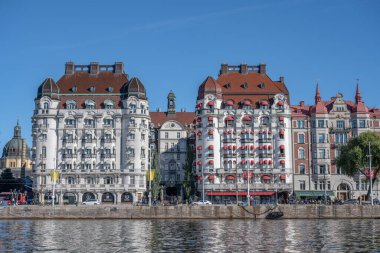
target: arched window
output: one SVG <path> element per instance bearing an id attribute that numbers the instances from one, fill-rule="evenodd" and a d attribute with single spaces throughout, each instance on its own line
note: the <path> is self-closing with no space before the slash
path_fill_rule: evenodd
<path id="1" fill-rule="evenodd" d="M 298 159 L 305 159 L 305 152 L 303 148 L 299 148 L 298 151 Z"/>
<path id="2" fill-rule="evenodd" d="M 49 102 L 44 102 L 43 107 L 45 109 L 49 109 Z"/>
<path id="3" fill-rule="evenodd" d="M 108 126 L 112 127 L 114 122 L 112 118 L 104 118 L 103 122 L 104 126 Z"/>
<path id="4" fill-rule="evenodd" d="M 300 133 L 299 135 L 298 133 L 298 143 L 302 144 L 305 143 L 305 135 Z"/>
<path id="5" fill-rule="evenodd" d="M 261 125 L 268 125 L 269 123 L 269 118 L 267 117 L 261 117 L 260 122 Z"/>
<path id="6" fill-rule="evenodd" d="M 306 165 L 303 164 L 299 165 L 299 174 L 305 174 L 305 166 Z"/>
<path id="7" fill-rule="evenodd" d="M 86 183 L 89 184 L 95 184 L 95 180 L 94 177 L 86 177 Z"/>
<path id="8" fill-rule="evenodd" d="M 85 127 L 94 127 L 95 123 L 94 119 L 90 118 L 86 118 L 85 120 L 84 118 L 84 123 Z"/>
<path id="9" fill-rule="evenodd" d="M 73 100 L 68 100 L 66 103 L 66 108 L 69 109 L 76 109 L 76 102 Z"/>
<path id="10" fill-rule="evenodd" d="M 108 99 L 104 101 L 104 105 L 105 109 L 113 109 L 114 107 L 114 102 L 112 100 Z"/>
<path id="11" fill-rule="evenodd" d="M 105 177 L 104 180 L 104 184 L 113 184 L 113 177 Z"/>
<path id="12" fill-rule="evenodd" d="M 86 100 L 85 103 L 85 108 L 88 109 L 95 109 L 95 104 L 96 106 L 95 101 L 91 100 Z"/>

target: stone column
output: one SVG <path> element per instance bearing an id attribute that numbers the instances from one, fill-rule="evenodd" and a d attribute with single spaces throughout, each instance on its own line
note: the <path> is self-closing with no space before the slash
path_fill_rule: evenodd
<path id="1" fill-rule="evenodd" d="M 59 205 L 63 205 L 63 193 L 60 193 L 59 196 Z"/>
<path id="2" fill-rule="evenodd" d="M 77 193 L 77 201 L 78 205 L 82 203 L 82 198 L 83 194 L 81 193 Z"/>
<path id="3" fill-rule="evenodd" d="M 116 204 L 120 205 L 121 203 L 121 197 L 122 193 L 120 192 L 121 193 L 116 193 Z"/>

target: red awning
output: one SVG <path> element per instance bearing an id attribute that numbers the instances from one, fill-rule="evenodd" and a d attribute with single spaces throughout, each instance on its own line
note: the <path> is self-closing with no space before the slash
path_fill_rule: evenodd
<path id="1" fill-rule="evenodd" d="M 233 145 L 233 150 L 236 150 L 236 145 Z"/>
<path id="2" fill-rule="evenodd" d="M 234 102 L 233 104 L 233 101 L 229 100 L 230 101 L 226 101 L 225 104 L 225 105 L 229 106 L 233 106 Z"/>
<path id="3" fill-rule="evenodd" d="M 243 161 L 242 159 L 241 164 L 245 164 L 246 163 L 244 159 Z"/>
<path id="4" fill-rule="evenodd" d="M 277 105 L 281 106 L 285 104 L 284 103 L 283 101 L 279 101 L 278 100 Z"/>
<path id="5" fill-rule="evenodd" d="M 263 133 L 266 134 L 267 132 L 267 130 L 264 130 Z"/>
<path id="6" fill-rule="evenodd" d="M 269 162 L 266 160 L 265 159 L 263 163 L 266 164 Z"/>
<path id="7" fill-rule="evenodd" d="M 249 171 L 244 171 L 243 174 L 243 178 L 244 180 L 251 179 L 252 179 L 253 175 L 253 173 L 251 171 L 247 172 Z"/>
<path id="8" fill-rule="evenodd" d="M 202 150 L 202 146 L 198 146 L 197 149 L 198 150 Z"/>
<path id="9" fill-rule="evenodd" d="M 279 118 L 280 121 L 283 121 L 284 119 L 283 115 L 282 117 L 281 115 Z"/>
<path id="10" fill-rule="evenodd" d="M 259 150 L 262 150 L 263 148 L 263 146 L 261 144 L 259 147 Z"/>
<path id="11" fill-rule="evenodd" d="M 260 129 L 259 134 L 262 134 L 264 132 L 261 130 Z"/>
<path id="12" fill-rule="evenodd" d="M 225 130 L 224 129 L 223 134 L 227 134 L 227 130 Z"/>
<path id="13" fill-rule="evenodd" d="M 231 175 L 227 175 L 225 179 L 228 180 L 235 180 L 235 176 Z"/>
<path id="14" fill-rule="evenodd" d="M 268 134 L 272 134 L 272 131 L 270 130 L 269 129 Z"/>
<path id="15" fill-rule="evenodd" d="M 226 191 L 222 192 L 218 191 L 217 192 L 213 191 L 206 192 L 208 196 L 237 196 L 235 195 L 242 196 L 247 196 L 248 192 L 246 191 L 238 191 L 240 192 L 232 191 Z M 271 196 L 275 195 L 275 192 L 266 191 L 268 192 L 262 191 L 250 191 L 250 196 Z"/>
<path id="16" fill-rule="evenodd" d="M 268 164 L 272 164 L 273 162 L 274 161 L 270 160 L 269 159 Z"/>
<path id="17" fill-rule="evenodd" d="M 208 118 L 209 121 L 212 121 L 213 119 L 212 115 L 211 117 L 210 115 Z"/>
<path id="18" fill-rule="evenodd" d="M 201 108 L 203 105 L 204 104 L 200 103 L 196 105 L 197 108 Z"/>
<path id="19" fill-rule="evenodd" d="M 285 164 L 285 160 L 280 160 L 280 164 L 283 164 L 281 165 Z"/>
<path id="20" fill-rule="evenodd" d="M 283 150 L 285 149 L 285 146 L 284 145 L 280 145 L 280 147 L 279 148 Z"/>
<path id="21" fill-rule="evenodd" d="M 228 130 L 228 134 L 231 134 L 233 132 L 229 131 Z"/>
<path id="22" fill-rule="evenodd" d="M 232 146 L 230 144 L 228 147 L 229 150 L 232 150 Z"/>
<path id="23" fill-rule="evenodd" d="M 197 175 L 197 178 L 200 182 L 202 180 L 202 176 L 201 175 Z"/>
<path id="24" fill-rule="evenodd" d="M 226 150 L 228 149 L 228 146 L 224 146 L 223 149 Z"/>
<path id="25" fill-rule="evenodd" d="M 209 160 L 208 164 L 211 165 L 213 165 L 214 164 L 214 160 Z"/>
<path id="26" fill-rule="evenodd" d="M 261 160 L 260 159 L 259 164 L 263 164 L 263 160 Z"/>
<path id="27" fill-rule="evenodd" d="M 197 135 L 200 136 L 202 135 L 202 132 L 198 131 L 200 132 L 197 132 Z"/>
<path id="28" fill-rule="evenodd" d="M 210 101 L 206 104 L 209 106 L 214 106 L 214 101 Z"/>
<path id="29" fill-rule="evenodd" d="M 270 145 L 268 145 L 268 150 L 272 150 L 272 146 Z"/>
<path id="30" fill-rule="evenodd" d="M 201 118 L 197 118 L 197 122 L 201 122 Z"/>
<path id="31" fill-rule="evenodd" d="M 250 148 L 252 150 L 254 150 L 254 145 L 251 145 Z"/>
<path id="32" fill-rule="evenodd" d="M 254 165 L 256 163 L 254 162 L 256 161 L 252 160 L 250 161 L 251 165 Z"/>
<path id="33" fill-rule="evenodd" d="M 199 160 L 197 163 L 198 165 L 202 165 L 202 161 Z"/>
<path id="34" fill-rule="evenodd" d="M 286 132 L 284 130 L 280 130 L 279 133 L 280 134 L 282 135 Z"/>
<path id="35" fill-rule="evenodd" d="M 244 150 L 245 149 L 245 145 L 242 145 L 241 149 Z"/>
<path id="36" fill-rule="evenodd" d="M 244 116 L 242 120 L 246 121 L 250 121 L 253 119 L 249 116 Z"/>
<path id="37" fill-rule="evenodd" d="M 209 150 L 213 150 L 214 148 L 214 146 L 213 145 L 209 145 L 208 148 Z"/>
<path id="38" fill-rule="evenodd" d="M 262 103 L 259 104 L 264 105 L 268 105 L 268 101 L 264 101 L 266 100 L 260 102 Z"/>
<path id="39" fill-rule="evenodd" d="M 224 119 L 228 121 L 232 121 L 235 119 L 231 116 L 228 116 Z"/>
<path id="40" fill-rule="evenodd" d="M 215 179 L 215 175 L 211 174 L 208 176 L 209 181 L 210 180 L 214 180 Z"/>
<path id="41" fill-rule="evenodd" d="M 209 135 L 213 135 L 213 130 L 209 130 L 208 133 Z"/>
<path id="42" fill-rule="evenodd" d="M 254 131 L 252 129 L 250 133 L 253 134 L 254 134 Z"/>
<path id="43" fill-rule="evenodd" d="M 265 175 L 260 178 L 263 180 L 270 180 L 271 178 L 269 175 Z"/>
<path id="44" fill-rule="evenodd" d="M 246 99 L 243 103 L 243 105 L 247 106 L 252 104 L 251 103 L 251 102 L 247 100 Z"/>
<path id="45" fill-rule="evenodd" d="M 243 130 L 242 129 L 241 134 L 244 134 L 245 132 L 245 130 Z"/>
<path id="46" fill-rule="evenodd" d="M 263 146 L 264 150 L 267 150 L 267 145 L 265 145 Z"/>
<path id="47" fill-rule="evenodd" d="M 286 176 L 284 175 L 280 175 L 280 180 L 285 180 L 286 178 Z"/>

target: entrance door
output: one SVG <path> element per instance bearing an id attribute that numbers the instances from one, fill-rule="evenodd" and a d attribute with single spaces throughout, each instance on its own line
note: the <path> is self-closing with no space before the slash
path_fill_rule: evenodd
<path id="1" fill-rule="evenodd" d="M 342 201 L 349 199 L 350 199 L 350 188 L 348 184 L 346 183 L 340 183 L 342 184 L 338 185 L 337 190 L 337 198 L 340 200 L 344 200 Z"/>

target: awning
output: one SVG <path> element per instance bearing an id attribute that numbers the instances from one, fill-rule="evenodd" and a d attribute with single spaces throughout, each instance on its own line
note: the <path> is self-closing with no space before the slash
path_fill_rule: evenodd
<path id="1" fill-rule="evenodd" d="M 215 175 L 211 174 L 208 176 L 209 181 L 210 180 L 214 180 L 215 179 Z"/>
<path id="2" fill-rule="evenodd" d="M 266 101 L 261 101 L 261 103 L 259 104 L 264 105 L 268 105 L 268 102 Z"/>
<path id="3" fill-rule="evenodd" d="M 252 179 L 253 175 L 253 172 L 251 171 L 247 172 L 249 171 L 244 171 L 243 174 L 243 179 L 246 180 L 249 178 L 250 179 Z"/>
<path id="4" fill-rule="evenodd" d="M 202 161 L 198 161 L 197 163 L 198 165 L 202 165 Z"/>
<path id="5" fill-rule="evenodd" d="M 242 159 L 241 164 L 245 164 L 246 162 L 247 161 L 243 160 Z"/>
<path id="6" fill-rule="evenodd" d="M 252 160 L 250 161 L 251 165 L 254 165 L 256 163 L 254 162 L 256 161 Z"/>
<path id="7" fill-rule="evenodd" d="M 284 103 L 283 101 L 279 101 L 278 100 L 277 105 L 281 106 L 285 104 Z"/>
<path id="8" fill-rule="evenodd" d="M 284 165 L 285 164 L 285 160 L 280 160 L 280 164 Z"/>
<path id="9" fill-rule="evenodd" d="M 228 180 L 235 180 L 235 176 L 231 175 L 227 175 L 225 179 Z"/>
<path id="10" fill-rule="evenodd" d="M 223 149 L 223 150 L 227 150 L 228 148 L 228 146 L 224 146 Z"/>
<path id="11" fill-rule="evenodd" d="M 243 103 L 243 105 L 247 106 L 252 104 L 251 103 L 251 102 L 247 100 L 246 99 Z"/>
<path id="12" fill-rule="evenodd" d="M 296 196 L 301 197 L 321 197 L 325 195 L 325 191 L 295 191 Z M 326 191 L 326 195 L 329 196 L 334 196 L 334 192 L 332 191 Z"/>
<path id="13" fill-rule="evenodd" d="M 228 116 L 224 119 L 228 121 L 232 121 L 235 119 L 231 116 Z"/>
<path id="14" fill-rule="evenodd" d="M 214 146 L 213 145 L 209 145 L 208 148 L 209 150 L 213 150 L 214 148 Z"/>
<path id="15" fill-rule="evenodd" d="M 209 135 L 213 135 L 213 130 L 209 130 L 208 133 Z"/>
<path id="16" fill-rule="evenodd" d="M 198 146 L 197 149 L 198 150 L 202 150 L 202 146 Z"/>
<path id="17" fill-rule="evenodd" d="M 203 135 L 201 134 L 203 133 L 199 131 L 197 134 L 199 136 Z"/>
<path id="18" fill-rule="evenodd" d="M 269 180 L 272 178 L 270 176 L 266 175 L 265 175 L 260 178 L 263 180 Z"/>
<path id="19" fill-rule="evenodd" d="M 227 134 L 227 130 L 225 130 L 224 129 L 223 134 Z"/>
<path id="20" fill-rule="evenodd" d="M 231 191 L 226 191 L 222 192 L 218 191 L 219 192 L 212 191 L 212 192 L 210 191 L 206 193 L 209 196 L 237 196 L 235 195 L 242 196 L 247 196 L 248 191 L 241 191 L 237 192 Z M 275 195 L 275 192 L 267 191 L 251 191 L 249 192 L 250 196 L 271 196 Z"/>
<path id="21" fill-rule="evenodd" d="M 280 130 L 279 133 L 281 135 L 282 135 L 286 132 L 284 130 Z"/>
<path id="22" fill-rule="evenodd" d="M 283 150 L 285 149 L 285 145 L 280 145 L 280 147 L 279 148 Z"/>
<path id="23" fill-rule="evenodd" d="M 243 150 L 245 150 L 245 145 L 242 145 L 241 148 Z"/>
<path id="24" fill-rule="evenodd" d="M 250 121 L 253 119 L 249 116 L 244 116 L 242 120 L 246 121 Z"/>
<path id="25" fill-rule="evenodd" d="M 214 163 L 214 160 L 210 160 L 208 163 L 211 165 L 215 164 Z"/>
<path id="26" fill-rule="evenodd" d="M 254 145 L 251 145 L 250 148 L 252 150 L 254 150 Z"/>
<path id="27" fill-rule="evenodd" d="M 209 106 L 214 106 L 214 101 L 210 101 L 206 104 Z"/>
<path id="28" fill-rule="evenodd" d="M 280 180 L 285 180 L 286 178 L 286 176 L 284 175 L 280 175 Z"/>
<path id="29" fill-rule="evenodd" d="M 211 116 L 209 116 L 208 119 L 209 121 L 213 121 L 213 117 Z"/>
<path id="30" fill-rule="evenodd" d="M 280 121 L 283 121 L 284 119 L 283 115 L 282 117 L 281 115 L 279 118 Z"/>
<path id="31" fill-rule="evenodd" d="M 202 119 L 201 118 L 197 118 L 197 122 L 201 122 Z"/>
<path id="32" fill-rule="evenodd" d="M 225 104 L 225 105 L 230 106 L 232 106 L 234 104 L 233 101 L 229 100 L 230 101 L 226 101 Z"/>

